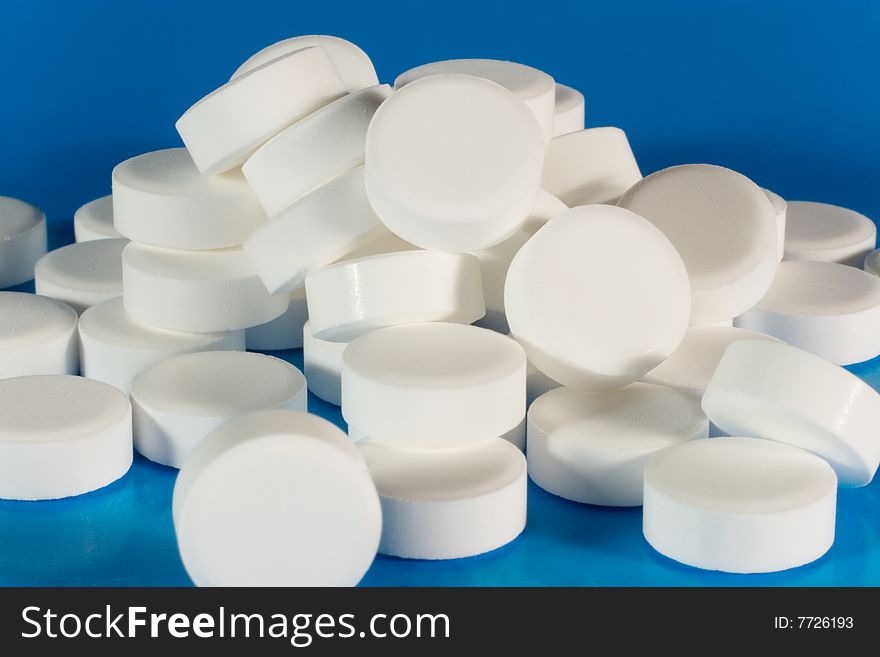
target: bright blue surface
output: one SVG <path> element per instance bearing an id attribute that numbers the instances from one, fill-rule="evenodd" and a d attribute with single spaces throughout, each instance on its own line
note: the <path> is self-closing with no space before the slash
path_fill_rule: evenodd
<path id="1" fill-rule="evenodd" d="M 451 57 L 480 56 L 514 59 L 542 68 L 586 94 L 588 125 L 618 125 L 627 131 L 644 172 L 681 162 L 708 162 L 731 166 L 788 198 L 828 201 L 880 217 L 880 113 L 880 5 L 869 3 L 767 2 L 537 2 L 351 3 L 340 11 L 338 3 L 259 2 L 53 2 L 45 0 L 4 0 L 0 5 L 0 61 L 4 61 L 4 92 L 0 107 L 0 194 L 23 198 L 44 207 L 54 225 L 54 245 L 71 240 L 70 218 L 77 205 L 109 192 L 109 172 L 115 163 L 141 152 L 180 144 L 172 124 L 191 103 L 224 81 L 251 52 L 294 34 L 331 33 L 354 40 L 371 55 L 383 81 L 418 63 Z M 368 585 L 862 585 L 880 585 L 880 481 L 866 488 L 840 491 L 837 542 L 819 562 L 785 573 L 762 576 L 734 576 L 696 571 L 658 556 L 641 539 L 639 510 L 609 510 L 566 502 L 531 486 L 528 528 L 514 543 L 485 556 L 450 562 L 415 562 L 379 557 L 363 582 Z M 175 471 L 138 458 L 129 475 L 107 489 L 70 500 L 39 503 L 0 502 L 0 584 L 125 585 L 172 585 L 188 583 L 175 549 L 169 506 Z M 880 387 L 880 361 L 851 368 L 876 388 Z M 341 423 L 338 409 L 311 398 L 312 410 Z M 290 360 L 301 365 L 301 352 L 292 352 Z"/>

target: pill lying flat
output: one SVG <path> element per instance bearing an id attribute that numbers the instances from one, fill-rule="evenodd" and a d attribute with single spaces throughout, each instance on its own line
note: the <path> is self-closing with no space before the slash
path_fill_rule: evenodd
<path id="1" fill-rule="evenodd" d="M 47 252 L 47 238 L 45 214 L 37 208 L 23 201 L 0 195 L 0 288 L 6 288 L 26 282 L 34 278 L 34 265 Z"/>
<path id="2" fill-rule="evenodd" d="M 200 351 L 234 350 L 242 352 L 245 348 L 245 336 L 243 331 L 235 331 L 211 333 L 188 333 L 155 328 L 136 321 L 125 311 L 121 296 L 94 305 L 82 313 L 79 321 L 80 367 L 83 376 L 104 382 L 117 388 L 128 396 L 132 379 L 144 368 L 178 354 Z"/>
<path id="3" fill-rule="evenodd" d="M 289 305 L 287 310 L 280 316 L 266 323 L 246 329 L 246 342 L 248 350 L 270 351 L 275 350 L 297 349 L 303 347 L 303 328 L 308 318 L 308 310 L 304 286 L 300 287 L 289 294 Z"/>
<path id="4" fill-rule="evenodd" d="M 867 255 L 864 264 L 865 271 L 876 276 L 880 276 L 880 248 Z"/>
<path id="5" fill-rule="evenodd" d="M 778 341 L 740 340 L 730 345 L 722 358 L 702 400 L 703 409 L 711 421 L 729 435 L 748 435 L 788 443 L 815 453 L 829 462 L 843 485 L 860 486 L 871 482 L 880 462 L 880 442 L 876 429 L 880 420 L 880 395 L 858 377 L 814 355 Z"/>
<path id="6" fill-rule="evenodd" d="M 77 325 L 77 314 L 69 305 L 50 298 L 32 294 L 15 292 L 0 292 L 0 379 L 27 375 L 50 374 L 78 374 Z"/>
<path id="7" fill-rule="evenodd" d="M 643 527 L 645 537 L 654 549 L 668 557 L 698 568 L 738 573 L 774 572 L 799 566 L 819 559 L 831 546 L 834 539 L 836 478 L 831 468 L 819 458 L 803 450 L 770 441 L 746 438 L 718 438 L 694 441 L 663 451 L 648 465 L 645 475 Z"/>
<path id="8" fill-rule="evenodd" d="M 313 334 L 310 322 L 306 321 L 303 328 L 303 348 L 304 370 L 309 390 L 319 398 L 337 406 L 341 405 L 341 385 L 342 353 L 349 342 L 338 342 L 320 339 Z"/>
<path id="9" fill-rule="evenodd" d="M 777 260 L 780 261 L 784 258 L 785 248 L 786 223 L 787 211 L 787 203 L 782 197 L 769 190 L 763 190 L 771 202 L 776 217 L 777 235 Z"/>
<path id="10" fill-rule="evenodd" d="M 382 518 L 378 496 L 360 453 L 342 431 L 322 418 L 297 411 L 267 410 L 232 419 L 201 442 L 181 469 L 174 488 L 173 516 L 180 556 L 190 577 L 198 586 L 353 586 L 360 580 L 373 561 L 381 534 Z"/>
<path id="11" fill-rule="evenodd" d="M 857 267 L 861 266 L 867 254 L 875 248 L 876 238 L 876 225 L 868 218 L 857 212 L 830 204 L 799 201 L 789 201 L 787 211 L 787 225 L 784 256 L 786 260 L 805 260 L 831 262 L 837 262 Z"/>
<path id="12" fill-rule="evenodd" d="M 377 111 L 367 132 L 365 177 L 368 196 L 377 214 L 389 229 L 416 246 L 454 252 L 475 251 L 498 243 L 516 232 L 534 206 L 539 192 L 545 145 L 538 124 L 526 106 L 506 89 L 490 81 L 467 75 L 439 75 L 413 81 L 392 95 Z"/>
<path id="13" fill-rule="evenodd" d="M 397 557 L 434 560 L 466 557 L 484 553 L 507 544 L 521 533 L 526 524 L 526 461 L 521 452 L 509 442 L 497 438 L 472 445 L 440 449 L 415 449 L 380 443 L 370 439 L 358 443 L 380 495 L 383 517 L 383 529 L 378 552 Z"/>
<path id="14" fill-rule="evenodd" d="M 668 239 L 648 221 L 621 208 L 601 204 L 568 209 L 541 228 L 514 256 L 507 275 L 504 303 L 511 332 L 525 348 L 530 361 L 540 370 L 561 384 L 606 388 L 618 387 L 636 380 L 667 357 L 680 343 L 690 318 L 690 289 L 684 264 Z"/>
<path id="15" fill-rule="evenodd" d="M 155 246 L 186 250 L 216 249 L 241 245 L 248 235 L 266 221 L 266 216 L 244 177 L 237 170 L 210 176 L 200 174 L 186 148 L 173 148 L 138 155 L 117 165 L 112 174 L 114 223 L 117 230 L 131 240 Z"/>
<path id="16" fill-rule="evenodd" d="M 606 506 L 638 506 L 642 504 L 645 465 L 660 451 L 689 440 L 708 437 L 708 421 L 696 398 L 674 389 L 645 383 L 635 383 L 620 389 L 598 393 L 576 388 L 557 388 L 538 398 L 529 408 L 527 426 L 528 469 L 530 477 L 538 486 L 558 496 L 578 502 Z"/>
<path id="17" fill-rule="evenodd" d="M 555 102 L 554 137 L 582 130 L 585 126 L 585 101 L 582 93 L 568 86 L 557 83 L 555 87 Z"/>
<path id="18" fill-rule="evenodd" d="M 63 301 L 80 313 L 92 305 L 122 295 L 122 253 L 128 243 L 127 239 L 116 238 L 76 243 L 62 247 L 48 253 L 37 262 L 34 271 L 36 293 Z"/>
<path id="19" fill-rule="evenodd" d="M 283 314 L 289 305 L 289 296 L 285 294 L 269 294 L 251 262 L 240 248 L 206 251 L 181 251 L 158 248 L 132 242 L 123 254 L 124 308 L 136 321 L 156 327 L 171 330 L 201 333 L 236 330 L 263 324 Z"/>
<path id="20" fill-rule="evenodd" d="M 342 382 L 342 413 L 345 420 L 368 435 L 384 441 L 422 447 L 472 442 L 500 436 L 518 425 L 525 415 L 526 383 L 526 359 L 522 348 L 508 337 L 489 330 L 468 325 L 435 322 L 390 327 L 371 332 L 349 343 L 343 353 Z"/>
<path id="21" fill-rule="evenodd" d="M 86 203 L 75 212 L 73 221 L 75 241 L 79 242 L 124 237 L 114 228 L 113 205 L 112 195 L 107 195 Z"/>
<path id="22" fill-rule="evenodd" d="M 75 376 L 55 375 L 17 377 L 0 380 L 0 498 L 24 500 L 56 499 L 86 493 L 105 486 L 122 477 L 128 470 L 132 461 L 131 409 L 127 398 L 120 391 L 103 383 Z"/>
<path id="23" fill-rule="evenodd" d="M 187 110 L 176 123 L 176 127 L 198 170 L 204 173 L 217 173 L 239 167 L 260 146 L 284 128 L 344 94 L 347 90 L 325 48 L 320 46 L 304 48 L 281 56 L 242 74 L 200 100 Z"/>

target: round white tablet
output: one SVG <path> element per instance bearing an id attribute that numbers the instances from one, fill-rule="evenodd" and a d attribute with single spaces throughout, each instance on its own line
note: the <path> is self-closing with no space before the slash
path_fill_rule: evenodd
<path id="1" fill-rule="evenodd" d="M 113 212 L 116 229 L 124 236 L 134 241 L 156 246 L 186 250 L 216 249 L 241 245 L 248 235 L 264 223 L 266 216 L 244 177 L 237 170 L 210 176 L 200 174 L 186 148 L 173 148 L 141 154 L 114 167 L 112 175 L 113 197 Z"/>
<path id="2" fill-rule="evenodd" d="M 856 376 L 814 355 L 778 341 L 740 340 L 728 347 L 702 399 L 702 406 L 711 421 L 729 435 L 748 435 L 788 443 L 814 452 L 829 462 L 844 485 L 860 486 L 870 482 L 880 463 L 880 443 L 877 439 L 877 428 L 880 424 L 880 394 Z"/>
<path id="3" fill-rule="evenodd" d="M 525 103 L 538 121 L 545 141 L 549 141 L 553 137 L 555 126 L 555 105 L 556 85 L 552 77 L 537 69 L 522 64 L 506 61 L 486 59 L 458 59 L 429 63 L 411 69 L 398 76 L 394 82 L 396 90 L 417 80 L 431 76 L 449 74 L 461 74 L 478 77 L 497 83 Z"/>
<path id="4" fill-rule="evenodd" d="M 27 293 L 13 292 L 0 292 L 0 379 L 26 375 L 49 374 L 78 374 L 77 325 L 77 314 L 69 305 L 50 298 Z"/>
<path id="5" fill-rule="evenodd" d="M 303 285 L 306 275 L 322 266 L 332 263 L 387 231 L 369 204 L 364 186 L 364 166 L 359 166 L 314 191 L 279 213 L 247 239 L 243 248 L 256 266 L 265 285 L 272 292 L 295 289 Z"/>
<path id="6" fill-rule="evenodd" d="M 643 527 L 645 537 L 654 549 L 670 558 L 698 568 L 737 573 L 773 572 L 796 567 L 816 560 L 832 546 L 835 530 L 836 478 L 829 465 L 812 454 L 787 445 L 750 438 L 716 438 L 689 442 L 662 452 L 648 465 L 645 475 Z"/>
<path id="7" fill-rule="evenodd" d="M 533 365 L 563 385 L 583 385 L 595 388 L 614 388 L 632 382 L 666 358 L 678 346 L 687 327 L 690 314 L 690 289 L 684 263 L 668 239 L 653 224 L 625 209 L 605 205 L 594 205 L 567 209 L 541 228 L 518 252 L 510 265 L 505 286 L 505 308 L 512 335 L 524 346 Z"/>
<path id="8" fill-rule="evenodd" d="M 366 189 L 373 208 L 389 229 L 416 246 L 454 252 L 472 251 L 493 246 L 516 232 L 534 206 L 539 191 L 544 157 L 544 144 L 538 124 L 526 106 L 503 87 L 487 80 L 466 75 L 440 75 L 417 80 L 396 92 L 377 111 L 366 135 Z"/>
<path id="9" fill-rule="evenodd" d="M 86 203 L 75 212 L 73 220 L 75 242 L 82 242 L 103 239 L 118 238 L 123 236 L 114 228 L 113 205 L 112 195 L 107 195 Z"/>
<path id="10" fill-rule="evenodd" d="M 522 421 L 515 427 L 501 435 L 500 438 L 516 446 L 519 450 L 524 452 L 526 447 L 526 420 L 524 416 Z M 348 425 L 348 436 L 354 442 L 359 442 L 369 437 L 355 426 Z M 430 450 L 435 448 L 426 448 Z"/>
<path id="11" fill-rule="evenodd" d="M 337 406 L 341 405 L 341 383 L 342 355 L 349 342 L 338 342 L 320 339 L 313 334 L 310 322 L 306 321 L 303 328 L 303 352 L 304 370 L 309 390 L 319 398 Z"/>
<path id="12" fill-rule="evenodd" d="M 876 276 L 880 276 L 880 248 L 869 253 L 864 262 L 864 267 L 865 271 Z"/>
<path id="13" fill-rule="evenodd" d="M 243 331 L 208 333 L 191 333 L 172 331 L 152 327 L 136 321 L 125 311 L 121 296 L 92 306 L 81 315 L 78 328 L 80 349 L 80 363 L 82 375 L 112 385 L 128 395 L 132 379 L 146 367 L 175 355 L 190 352 L 228 350 L 243 351 L 245 347 L 245 336 Z"/>
<path id="14" fill-rule="evenodd" d="M 500 436 L 518 425 L 525 415 L 526 385 L 526 357 L 522 348 L 506 336 L 474 326 L 436 322 L 384 328 L 365 335 L 349 343 L 343 354 L 342 383 L 342 413 L 345 420 L 371 437 L 412 446 L 434 446 L 478 441 Z"/>
<path id="15" fill-rule="evenodd" d="M 729 169 L 712 165 L 683 165 L 660 170 L 637 183 L 619 200 L 619 205 L 643 216 L 663 231 L 681 255 L 687 267 L 693 294 L 691 324 L 710 324 L 735 317 L 757 303 L 772 284 L 777 264 L 776 218 L 772 205 L 765 192 L 746 177 Z"/>
<path id="16" fill-rule="evenodd" d="M 289 293 L 289 305 L 287 310 L 277 318 L 266 323 L 246 329 L 246 339 L 247 349 L 265 351 L 295 349 L 303 347 L 303 328 L 308 318 L 308 310 L 304 286 Z"/>
<path id="17" fill-rule="evenodd" d="M 617 127 L 599 127 L 574 132 L 554 138 L 547 147 L 542 186 L 570 206 L 598 203 L 615 203 L 620 196 L 642 177 L 641 173 L 625 133 Z"/>
<path id="18" fill-rule="evenodd" d="M 132 402 L 134 445 L 139 452 L 151 460 L 174 467 L 180 467 L 196 445 L 212 431 L 232 418 L 259 410 L 279 408 L 300 411 L 306 411 L 307 393 L 305 377 L 297 368 L 283 360 L 262 354 L 231 351 L 207 351 L 177 355 L 145 368 L 132 381 L 130 394 Z"/>
<path id="19" fill-rule="evenodd" d="M 364 162 L 366 133 L 369 124 L 378 107 L 392 92 L 387 84 L 364 89 L 344 96 L 328 104 L 285 129 L 262 146 L 244 163 L 241 170 L 268 215 L 273 217 L 304 196 Z"/>
<path id="20" fill-rule="evenodd" d="M 763 190 L 771 202 L 776 217 L 777 237 L 777 260 L 780 261 L 784 258 L 785 248 L 786 222 L 787 210 L 787 203 L 782 197 L 769 190 Z"/>
<path id="21" fill-rule="evenodd" d="M 496 438 L 472 445 L 441 449 L 416 449 L 380 443 L 371 439 L 357 443 L 364 456 L 380 496 L 383 516 L 383 529 L 379 550 L 382 554 L 415 559 L 454 559 L 482 554 L 507 544 L 521 533 L 526 523 L 526 461 L 522 453 L 509 442 Z"/>
<path id="22" fill-rule="evenodd" d="M 80 313 L 91 305 L 122 295 L 122 253 L 128 243 L 127 239 L 117 238 L 74 243 L 49 252 L 37 262 L 34 272 L 36 293 L 63 301 Z"/>
<path id="23" fill-rule="evenodd" d="M 372 564 L 381 536 L 382 517 L 378 496 L 360 453 L 340 429 L 320 417 L 296 411 L 266 410 L 234 418 L 203 440 L 188 458 L 176 480 L 173 501 L 173 518 L 181 560 L 197 586 L 354 586 Z"/>
<path id="24" fill-rule="evenodd" d="M 34 278 L 34 264 L 47 252 L 47 239 L 45 214 L 37 208 L 25 202 L 0 195 L 0 288 L 6 288 L 26 282 Z"/>
<path id="25" fill-rule="evenodd" d="M 325 48 L 320 46 L 303 48 L 271 60 L 237 77 L 200 100 L 186 111 L 176 123 L 176 127 L 197 168 L 205 174 L 227 171 L 243 164 L 257 148 L 284 128 L 344 94 L 347 90 Z"/>
<path id="26" fill-rule="evenodd" d="M 785 261 L 779 265 L 773 285 L 757 305 L 735 319 L 737 326 L 769 334 L 793 345 L 816 354 L 838 365 L 846 365 L 869 360 L 880 354 L 880 279 L 860 269 L 837 263 L 808 261 Z"/>
<path id="27" fill-rule="evenodd" d="M 240 248 L 209 251 L 178 251 L 131 243 L 123 254 L 124 302 L 126 311 L 137 321 L 159 328 L 200 333 L 235 330 L 263 324 L 283 314 L 289 305 L 289 296 L 285 294 L 270 294 L 262 283 L 252 263 Z"/>
<path id="28" fill-rule="evenodd" d="M 311 327 L 314 334 L 323 339 L 348 341 L 373 329 L 398 324 L 437 321 L 444 321 L 468 324 L 482 317 L 485 313 L 478 259 L 468 254 L 450 254 L 437 251 L 414 250 L 347 260 L 309 274 L 305 281 Z"/>
<path id="29" fill-rule="evenodd" d="M 75 376 L 55 375 L 20 376 L 0 381 L 0 498 L 24 500 L 56 499 L 86 493 L 105 486 L 122 477 L 128 470 L 132 461 L 131 407 L 125 395 L 106 384 Z"/>
<path id="30" fill-rule="evenodd" d="M 583 94 L 577 90 L 568 86 L 557 83 L 555 87 L 555 104 L 554 137 L 583 130 L 585 126 L 585 102 Z"/>
<path id="31" fill-rule="evenodd" d="M 641 506 L 643 497 L 644 470 L 647 464 L 659 451 L 683 442 L 708 436 L 708 421 L 697 399 L 675 389 L 644 383 L 634 383 L 621 389 L 603 392 L 592 392 L 576 388 L 557 388 L 538 398 L 529 408 L 527 426 L 528 472 L 537 485 L 551 493 L 576 502 L 605 506 Z"/>
<path id="32" fill-rule="evenodd" d="M 236 70 L 231 79 L 237 78 L 251 70 L 289 53 L 308 47 L 321 46 L 325 48 L 348 91 L 354 92 L 360 89 L 380 84 L 372 62 L 366 53 L 356 45 L 346 40 L 334 36 L 322 35 L 303 35 L 283 40 L 265 48 L 253 55 Z"/>
<path id="33" fill-rule="evenodd" d="M 786 260 L 805 260 L 831 262 L 836 262 L 857 267 L 861 266 L 867 254 L 876 247 L 876 225 L 868 218 L 857 212 L 830 204 L 799 201 L 789 201 L 787 207 L 787 224 L 784 256 Z"/>

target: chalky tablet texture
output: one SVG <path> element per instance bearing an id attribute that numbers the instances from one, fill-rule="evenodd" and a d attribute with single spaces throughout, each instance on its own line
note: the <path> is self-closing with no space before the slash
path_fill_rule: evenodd
<path id="1" fill-rule="evenodd" d="M 876 276 L 880 276 L 880 248 L 867 255 L 864 264 L 865 271 Z"/>
<path id="2" fill-rule="evenodd" d="M 0 288 L 6 288 L 26 282 L 34 278 L 34 265 L 47 252 L 47 239 L 45 214 L 37 208 L 23 201 L 0 195 Z"/>
<path id="3" fill-rule="evenodd" d="M 103 383 L 75 376 L 57 375 L 24 376 L 0 380 L 0 498 L 23 500 L 57 499 L 81 494 L 101 488 L 122 477 L 129 470 L 132 460 L 131 408 L 127 397 L 114 388 Z"/>
<path id="4" fill-rule="evenodd" d="M 245 73 L 204 97 L 186 111 L 176 123 L 176 127 L 198 170 L 206 174 L 228 171 L 243 164 L 253 152 L 282 129 L 345 94 L 347 90 L 325 48 L 320 46 L 305 48 L 280 56 Z"/>
<path id="5" fill-rule="evenodd" d="M 260 410 L 278 408 L 305 412 L 307 403 L 306 379 L 297 368 L 283 360 L 262 354 L 228 351 L 207 351 L 174 356 L 144 369 L 132 381 L 131 394 L 135 448 L 150 460 L 179 468 L 198 443 L 212 431 L 234 417 Z"/>
<path id="6" fill-rule="evenodd" d="M 519 450 L 507 441 L 496 438 L 471 445 L 442 449 L 417 449 L 382 443 L 369 438 L 358 443 L 358 448 L 364 456 L 380 496 L 383 516 L 383 529 L 378 552 L 396 557 L 434 560 L 466 557 L 484 553 L 509 543 L 521 533 L 526 524 L 526 460 Z"/>
<path id="7" fill-rule="evenodd" d="M 803 450 L 770 441 L 747 438 L 719 438 L 693 441 L 664 451 L 648 465 L 645 475 L 643 526 L 645 538 L 658 552 L 678 561 L 698 568 L 736 573 L 774 572 L 810 563 L 823 555 L 833 544 L 837 480 L 833 470 L 821 459 Z"/>
<path id="8" fill-rule="evenodd" d="M 249 350 L 271 351 L 276 350 L 297 349 L 303 347 L 303 329 L 308 317 L 308 309 L 304 287 L 300 287 L 289 294 L 289 305 L 287 310 L 280 316 L 266 323 L 246 329 L 246 343 Z"/>
<path id="9" fill-rule="evenodd" d="M 142 154 L 121 163 L 114 168 L 112 174 L 114 222 L 117 230 L 131 240 L 155 246 L 186 250 L 216 249 L 241 245 L 250 233 L 266 221 L 266 215 L 244 178 L 238 170 L 216 175 L 202 175 L 185 148 L 173 148 Z"/>
<path id="10" fill-rule="evenodd" d="M 876 247 L 876 226 L 870 219 L 855 211 L 829 204 L 803 201 L 789 201 L 787 208 L 787 222 L 784 259 L 789 260 L 804 260 L 830 262 L 836 262 L 857 267 L 861 266 L 867 254 Z"/>
<path id="11" fill-rule="evenodd" d="M 245 347 L 245 331 L 235 331 L 208 333 L 192 333 L 167 330 L 146 325 L 134 319 L 125 311 L 122 298 L 117 297 L 92 306 L 81 314 L 78 328 L 81 372 L 83 376 L 110 384 L 128 395 L 132 379 L 144 368 L 175 355 L 199 351 L 213 351 L 224 350 L 243 351 Z"/>
<path id="12" fill-rule="evenodd" d="M 474 251 L 494 245 L 513 234 L 527 217 L 539 194 L 545 146 L 538 123 L 524 104 L 500 85 L 473 76 L 450 74 L 415 80 L 393 94 L 377 111 L 367 133 L 365 178 L 368 196 L 375 211 L 388 228 L 416 246 L 454 252 Z"/>
<path id="13" fill-rule="evenodd" d="M 880 463 L 880 442 L 876 429 L 880 421 L 880 394 L 856 376 L 814 355 L 778 341 L 741 340 L 729 345 L 702 399 L 702 406 L 710 420 L 728 435 L 748 435 L 786 443 L 811 451 L 828 461 L 835 470 L 842 485 L 861 486 L 871 481 Z"/>
<path id="14" fill-rule="evenodd" d="M 201 442 L 184 465 L 176 481 L 173 500 L 173 520 L 181 557 L 188 574 L 197 586 L 354 586 L 371 565 L 379 543 L 382 521 L 378 495 L 360 453 L 339 428 L 316 416 L 294 411 L 267 410 L 232 419 Z"/>
<path id="15" fill-rule="evenodd" d="M 77 374 L 79 369 L 77 343 L 77 314 L 69 305 L 47 297 L 27 293 L 13 292 L 0 292 L 0 379 L 29 375 L 48 374 Z"/>
<path id="16" fill-rule="evenodd" d="M 786 219 L 787 215 L 787 202 L 780 196 L 769 190 L 765 189 L 764 191 L 771 203 L 773 207 L 776 219 L 777 233 L 777 261 L 783 260 L 785 251 Z"/>
<path id="17" fill-rule="evenodd" d="M 435 446 L 474 442 L 500 436 L 518 425 L 525 415 L 526 385 L 526 358 L 522 348 L 508 337 L 489 330 L 467 325 L 436 322 L 383 328 L 350 342 L 343 353 L 342 384 L 342 413 L 345 420 L 375 439 L 412 446 Z"/>
<path id="18" fill-rule="evenodd" d="M 114 228 L 113 205 L 112 195 L 107 195 L 89 202 L 77 209 L 74 215 L 73 222 L 75 241 L 79 242 L 124 237 Z"/>
<path id="19" fill-rule="evenodd" d="M 319 398 L 337 406 L 341 405 L 341 383 L 342 355 L 349 342 L 339 342 L 320 339 L 313 334 L 310 322 L 306 322 L 303 328 L 303 352 L 304 370 L 309 390 Z"/>
<path id="20" fill-rule="evenodd" d="M 854 267 L 831 262 L 801 261 L 783 261 L 779 266 L 772 286 L 758 304 L 736 319 L 737 326 L 769 334 L 839 365 L 846 365 L 868 360 L 880 355 L 880 279 Z"/>
<path id="21" fill-rule="evenodd" d="M 555 137 L 585 129 L 585 102 L 583 94 L 576 89 L 557 83 L 555 89 L 554 137 Z"/>
<path id="22" fill-rule="evenodd" d="M 611 206 L 595 205 L 573 208 L 558 215 L 535 234 L 517 253 L 509 268 L 505 288 L 505 308 L 512 335 L 524 346 L 531 362 L 545 374 L 564 385 L 582 385 L 597 389 L 618 387 L 634 381 L 661 362 L 679 345 L 689 322 L 691 297 L 685 266 L 669 240 L 648 221 L 624 209 Z"/>
<path id="23" fill-rule="evenodd" d="M 661 170 L 636 183 L 619 201 L 619 205 L 643 216 L 663 231 L 681 255 L 687 267 L 693 294 L 691 324 L 711 324 L 737 316 L 757 303 L 772 285 L 777 263 L 776 218 L 772 205 L 765 192 L 746 177 L 729 169 L 711 165 L 683 165 Z"/>
<path id="24" fill-rule="evenodd" d="M 36 293 L 63 301 L 80 313 L 91 305 L 122 295 L 122 252 L 128 244 L 127 239 L 116 238 L 76 243 L 59 248 L 45 255 L 37 262 L 34 272 Z"/>
<path id="25" fill-rule="evenodd" d="M 642 504 L 645 466 L 659 451 L 692 439 L 707 438 L 708 421 L 697 399 L 675 389 L 644 383 L 634 383 L 621 389 L 597 393 L 575 388 L 557 388 L 538 398 L 529 408 L 527 426 L 528 469 L 530 477 L 538 486 L 560 497 L 579 502 L 604 506 L 638 506 Z"/>

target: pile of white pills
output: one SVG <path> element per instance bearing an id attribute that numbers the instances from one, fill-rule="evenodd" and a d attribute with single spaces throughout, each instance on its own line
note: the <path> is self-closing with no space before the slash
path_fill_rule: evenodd
<path id="1" fill-rule="evenodd" d="M 459 59 L 416 66 L 383 85 L 365 51 L 336 36 L 301 36 L 270 45 L 240 65 L 226 82 L 183 112 L 176 125 L 184 146 L 132 156 L 112 169 L 112 194 L 82 205 L 73 218 L 76 243 L 46 253 L 46 216 L 28 203 L 0 196 L 0 289 L 33 280 L 36 292 L 0 291 L 0 499 L 41 500 L 81 494 L 109 485 L 128 471 L 134 450 L 154 462 L 180 469 L 173 496 L 173 520 L 182 561 L 196 585 L 355 586 L 378 553 L 406 559 L 452 559 L 484 554 L 514 541 L 527 527 L 527 482 L 575 503 L 642 508 L 644 539 L 661 554 L 690 566 L 739 573 L 778 571 L 818 560 L 833 544 L 837 487 L 869 484 L 880 465 L 880 394 L 841 367 L 880 356 L 880 267 L 874 223 L 857 212 L 822 203 L 787 201 L 737 172 L 710 164 L 686 164 L 643 175 L 624 129 L 585 125 L 585 96 L 529 65 L 499 60 Z M 348 433 L 307 411 L 307 393 L 340 407 Z M 255 352 L 303 348 L 304 374 L 285 360 Z"/>

